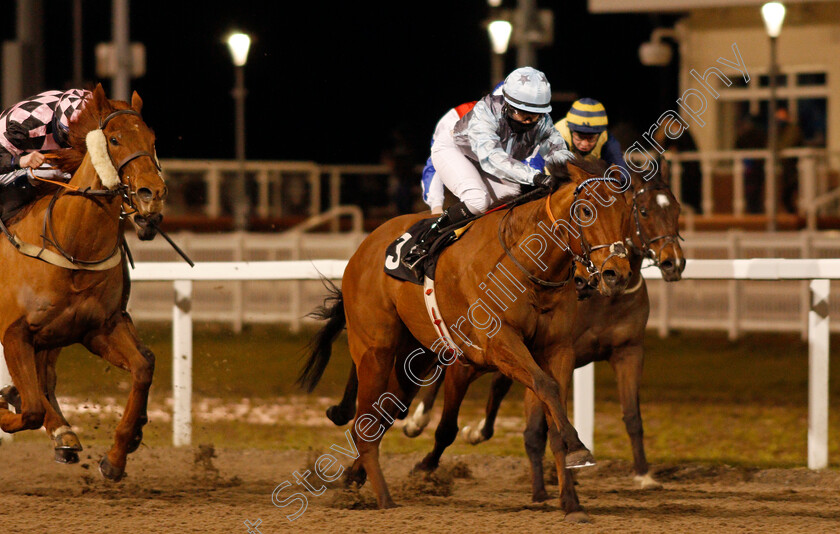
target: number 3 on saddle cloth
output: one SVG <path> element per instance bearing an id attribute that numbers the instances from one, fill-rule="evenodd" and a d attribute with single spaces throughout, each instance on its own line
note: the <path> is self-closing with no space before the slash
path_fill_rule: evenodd
<path id="1" fill-rule="evenodd" d="M 474 221 L 469 221 L 461 225 L 455 225 L 445 230 L 443 234 L 431 244 L 428 256 L 422 261 L 419 269 L 412 270 L 403 265 L 401 254 L 410 250 L 417 240 L 428 232 L 431 225 L 435 222 L 436 218 L 422 219 L 412 226 L 402 235 L 387 247 L 384 270 L 386 274 L 398 279 L 424 286 L 424 277 L 434 280 L 437 261 L 443 250 L 449 245 L 458 239 L 467 231 Z"/>

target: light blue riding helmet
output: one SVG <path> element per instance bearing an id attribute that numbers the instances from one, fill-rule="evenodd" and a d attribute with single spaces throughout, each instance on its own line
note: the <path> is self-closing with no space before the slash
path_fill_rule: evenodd
<path id="1" fill-rule="evenodd" d="M 542 72 L 532 67 L 521 67 L 511 72 L 505 80 L 502 92 L 506 103 L 514 108 L 533 113 L 549 113 L 552 109 L 550 104 L 551 98 L 551 86 Z"/>

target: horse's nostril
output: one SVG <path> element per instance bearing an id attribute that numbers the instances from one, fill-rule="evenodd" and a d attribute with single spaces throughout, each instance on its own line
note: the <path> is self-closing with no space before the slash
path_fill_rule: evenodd
<path id="1" fill-rule="evenodd" d="M 137 189 L 137 196 L 141 201 L 148 202 L 152 200 L 154 196 L 152 192 L 149 188 L 143 188 Z"/>
<path id="2" fill-rule="evenodd" d="M 675 267 L 674 263 L 672 260 L 668 259 L 661 262 L 661 266 L 662 270 L 669 271 L 673 271 Z"/>
<path id="3" fill-rule="evenodd" d="M 603 271 L 602 276 L 605 283 L 610 284 L 615 284 L 618 280 L 618 274 L 612 269 Z"/>

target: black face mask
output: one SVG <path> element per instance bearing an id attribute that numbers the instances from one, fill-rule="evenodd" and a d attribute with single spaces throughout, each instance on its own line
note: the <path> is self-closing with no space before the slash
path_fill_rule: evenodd
<path id="1" fill-rule="evenodd" d="M 512 131 L 517 134 L 521 134 L 527 132 L 537 125 L 538 120 L 530 123 L 523 123 L 516 120 L 509 116 L 506 116 L 507 121 Z"/>

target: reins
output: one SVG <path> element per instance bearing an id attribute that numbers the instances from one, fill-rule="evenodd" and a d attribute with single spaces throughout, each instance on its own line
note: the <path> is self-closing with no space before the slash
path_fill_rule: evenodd
<path id="1" fill-rule="evenodd" d="M 121 220 L 138 211 L 132 198 L 137 193 L 121 180 L 114 189 L 93 189 L 89 187 L 83 189 L 73 185 L 36 176 L 30 169 L 29 173 L 32 178 L 58 186 L 45 211 L 41 238 L 42 242 L 40 247 L 23 241 L 9 231 L 5 224 L 0 219 L 0 229 L 16 249 L 23 254 L 57 266 L 73 270 L 108 270 L 119 264 L 121 260 L 120 249 L 122 245 L 131 261 L 131 256 L 126 245 L 124 236 L 119 236 L 112 251 L 104 258 L 96 260 L 80 260 L 69 253 L 59 244 L 53 224 L 52 212 L 56 202 L 61 194 L 76 195 L 95 200 L 99 198 L 111 198 L 122 196 L 119 219 Z M 136 159 L 145 156 L 150 158 L 160 174 L 162 169 L 155 155 L 149 151 L 141 150 L 131 154 L 117 164 L 106 144 L 104 149 L 119 178 L 127 164 Z M 123 109 L 112 112 L 99 122 L 100 131 L 115 117 L 121 115 L 132 115 L 142 119 L 140 113 L 131 109 Z M 195 265 L 187 256 L 154 222 L 149 220 L 148 224 L 164 237 L 169 244 L 192 266 Z M 48 245 L 53 247 L 58 253 L 46 249 Z M 48 154 L 47 159 L 54 159 L 56 155 Z M 128 206 L 131 211 L 123 209 L 124 204 Z"/>
<path id="2" fill-rule="evenodd" d="M 565 286 L 573 279 L 575 270 L 575 263 L 580 263 L 585 266 L 590 274 L 590 279 L 599 274 L 609 260 L 615 257 L 626 257 L 626 249 L 620 240 L 614 243 L 591 246 L 583 233 L 580 221 L 576 219 L 579 235 L 579 241 L 583 255 L 579 255 L 569 246 L 567 250 L 572 255 L 573 260 L 569 275 L 565 280 L 558 282 L 544 280 L 530 273 L 514 256 L 504 241 L 502 233 L 507 217 L 512 213 L 514 207 L 522 203 L 522 198 L 540 191 L 536 190 L 519 197 L 509 204 L 503 205 L 493 209 L 509 208 L 500 221 L 497 230 L 498 239 L 507 257 L 511 259 L 515 266 L 527 276 L 529 280 L 542 286 L 556 288 Z M 574 198 L 576 202 L 579 195 L 585 186 L 593 182 L 613 182 L 621 185 L 621 182 L 613 178 L 605 177 L 594 177 L 585 180 L 574 189 Z M 591 252 L 609 247 L 610 253 L 602 263 L 599 270 L 591 260 Z M 551 225 L 552 230 L 558 225 L 557 220 L 551 210 L 551 199 L 553 192 L 546 195 L 545 210 Z"/>

